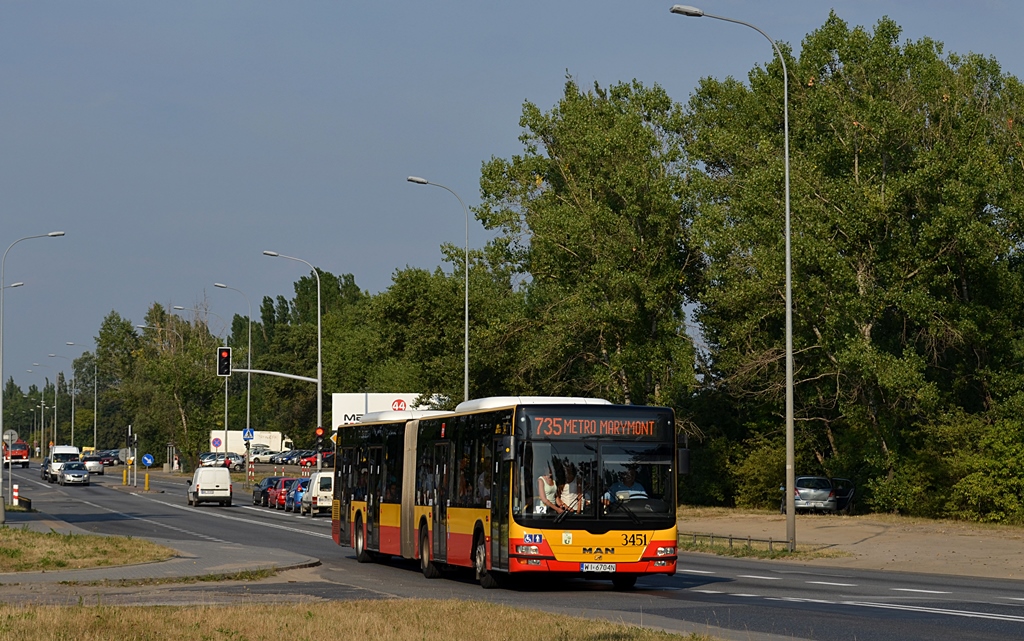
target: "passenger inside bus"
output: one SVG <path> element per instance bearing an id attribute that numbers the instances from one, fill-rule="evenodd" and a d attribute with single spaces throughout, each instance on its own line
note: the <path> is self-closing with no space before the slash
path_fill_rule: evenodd
<path id="1" fill-rule="evenodd" d="M 563 509 L 559 504 L 560 500 L 558 495 L 559 491 L 559 487 L 555 480 L 551 465 L 549 464 L 546 469 L 546 473 L 538 477 L 537 488 L 538 486 L 537 501 L 534 512 L 540 514 L 550 511 L 557 513 L 561 513 Z"/>

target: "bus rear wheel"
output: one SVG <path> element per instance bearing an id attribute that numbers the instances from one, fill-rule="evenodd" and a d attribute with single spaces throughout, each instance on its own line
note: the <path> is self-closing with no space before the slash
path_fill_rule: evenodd
<path id="1" fill-rule="evenodd" d="M 421 570 L 425 578 L 429 579 L 433 579 L 441 577 L 441 572 L 435 563 L 430 560 L 430 547 L 428 529 L 425 527 L 421 528 L 420 539 L 420 564 Z"/>
<path id="2" fill-rule="evenodd" d="M 355 524 L 355 549 L 357 562 L 362 563 L 367 563 L 373 561 L 372 554 L 365 548 L 365 535 L 363 526 L 361 516 L 357 516 Z"/>
<path id="3" fill-rule="evenodd" d="M 494 574 L 486 570 L 486 540 L 482 532 L 478 532 L 476 538 L 473 557 L 475 575 L 477 580 L 484 589 L 492 589 L 500 587 L 499 582 Z"/>

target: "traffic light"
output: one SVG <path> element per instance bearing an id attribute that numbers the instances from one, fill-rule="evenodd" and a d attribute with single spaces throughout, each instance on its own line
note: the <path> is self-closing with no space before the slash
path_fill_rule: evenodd
<path id="1" fill-rule="evenodd" d="M 220 347 L 217 351 L 217 375 L 226 377 L 231 375 L 231 347 Z"/>
<path id="2" fill-rule="evenodd" d="M 318 453 L 323 452 L 323 442 L 325 431 L 323 427 L 317 427 L 315 431 L 316 439 L 316 450 Z"/>

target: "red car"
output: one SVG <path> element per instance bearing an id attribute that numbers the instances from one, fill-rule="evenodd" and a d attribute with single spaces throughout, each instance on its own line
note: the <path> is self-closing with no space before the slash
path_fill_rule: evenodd
<path id="1" fill-rule="evenodd" d="M 277 483 L 267 490 L 267 506 L 276 509 L 284 509 L 287 493 L 292 483 L 299 479 L 293 478 L 281 478 Z"/>

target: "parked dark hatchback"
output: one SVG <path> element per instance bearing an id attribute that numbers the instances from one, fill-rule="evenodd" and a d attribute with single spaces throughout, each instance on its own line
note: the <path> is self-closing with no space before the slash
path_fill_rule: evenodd
<path id="1" fill-rule="evenodd" d="M 277 476 L 263 478 L 253 489 L 253 505 L 266 506 L 268 505 L 268 490 L 278 482 L 283 477 Z"/>

